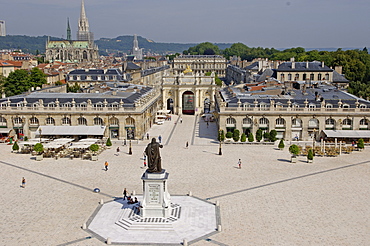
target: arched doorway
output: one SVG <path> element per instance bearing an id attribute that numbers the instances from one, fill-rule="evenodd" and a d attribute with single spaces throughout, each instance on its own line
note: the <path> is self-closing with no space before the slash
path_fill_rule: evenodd
<path id="1" fill-rule="evenodd" d="M 182 113 L 185 114 L 194 114 L 195 112 L 195 106 L 194 97 L 194 93 L 190 91 L 185 91 L 183 95 L 182 93 Z"/>
<path id="2" fill-rule="evenodd" d="M 182 108 L 182 113 L 185 114 L 194 115 L 195 111 L 195 102 L 194 93 L 190 91 L 187 91 L 183 93 L 182 100 L 183 103 Z"/>
<path id="3" fill-rule="evenodd" d="M 173 109 L 173 103 L 174 103 L 172 98 L 168 98 L 170 99 L 167 99 L 167 110 L 170 110 L 172 114 L 174 112 Z"/>
<path id="4" fill-rule="evenodd" d="M 204 101 L 204 113 L 209 113 L 210 111 L 211 104 L 211 100 L 208 98 L 207 97 Z"/>

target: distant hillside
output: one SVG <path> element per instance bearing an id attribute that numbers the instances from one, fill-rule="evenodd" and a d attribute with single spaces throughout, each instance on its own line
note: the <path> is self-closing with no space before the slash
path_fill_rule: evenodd
<path id="1" fill-rule="evenodd" d="M 0 37 L 0 49 L 21 49 L 25 52 L 31 53 L 35 54 L 37 50 L 41 53 L 45 53 L 45 45 L 47 40 L 47 36 L 40 36 L 36 37 L 17 35 L 9 35 L 4 37 Z M 186 50 L 193 46 L 197 45 L 197 43 L 182 44 L 180 43 L 158 43 L 154 41 L 138 36 L 139 47 L 144 49 L 144 51 L 150 51 L 154 53 L 182 53 L 182 51 Z M 128 53 L 132 49 L 133 41 L 133 36 L 120 36 L 116 38 L 102 38 L 94 42 L 99 46 L 99 50 L 101 54 L 106 54 L 106 51 L 111 52 L 119 52 Z M 216 44 L 222 49 L 229 48 L 232 44 Z M 62 39 L 54 37 L 50 37 L 50 40 L 62 40 Z"/>

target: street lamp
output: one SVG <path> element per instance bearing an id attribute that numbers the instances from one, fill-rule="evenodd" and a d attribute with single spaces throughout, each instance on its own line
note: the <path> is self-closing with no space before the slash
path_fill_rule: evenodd
<path id="1" fill-rule="evenodd" d="M 316 131 L 317 131 L 315 127 L 313 130 L 313 154 L 315 154 L 315 149 L 316 135 Z"/>
<path id="2" fill-rule="evenodd" d="M 219 133 L 219 155 L 222 155 L 222 139 L 221 138 L 222 134 L 222 130 L 220 128 Z"/>
<path id="3" fill-rule="evenodd" d="M 132 155 L 132 146 L 131 141 L 130 139 L 129 146 L 129 155 Z"/>
<path id="4" fill-rule="evenodd" d="M 39 134 L 40 142 L 41 144 L 41 138 L 42 130 L 40 126 L 39 130 Z"/>

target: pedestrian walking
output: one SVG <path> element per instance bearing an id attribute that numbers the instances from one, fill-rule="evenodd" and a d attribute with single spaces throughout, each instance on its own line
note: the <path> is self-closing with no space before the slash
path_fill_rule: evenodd
<path id="1" fill-rule="evenodd" d="M 126 188 L 124 188 L 123 193 L 123 200 L 127 199 L 127 192 Z"/>
<path id="2" fill-rule="evenodd" d="M 126 139 L 124 139 L 123 142 L 123 146 L 126 146 Z"/>
<path id="3" fill-rule="evenodd" d="M 120 150 L 120 148 L 118 146 L 116 150 L 116 155 L 119 156 Z"/>
<path id="4" fill-rule="evenodd" d="M 159 143 L 161 143 L 162 139 L 161 135 L 158 136 Z"/>
<path id="5" fill-rule="evenodd" d="M 180 117 L 180 123 L 182 123 L 182 117 Z"/>
<path id="6" fill-rule="evenodd" d="M 241 164 L 242 166 L 241 159 L 239 159 L 238 164 L 238 168 L 241 169 Z"/>
<path id="7" fill-rule="evenodd" d="M 207 129 L 209 125 L 209 124 L 208 120 L 207 123 Z"/>
<path id="8" fill-rule="evenodd" d="M 188 140 L 186 143 L 186 150 L 188 147 Z"/>
<path id="9" fill-rule="evenodd" d="M 108 171 L 108 165 L 109 165 L 107 161 L 105 163 L 105 171 Z"/>
<path id="10" fill-rule="evenodd" d="M 25 188 L 26 184 L 26 181 L 24 177 L 22 177 L 22 183 L 21 187 L 24 188 Z"/>
<path id="11" fill-rule="evenodd" d="M 149 133 L 146 134 L 147 140 L 149 140 Z"/>

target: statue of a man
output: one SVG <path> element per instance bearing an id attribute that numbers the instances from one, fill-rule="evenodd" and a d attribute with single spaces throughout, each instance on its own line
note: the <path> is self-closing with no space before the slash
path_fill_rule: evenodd
<path id="1" fill-rule="evenodd" d="M 158 173 L 162 171 L 161 164 L 161 159 L 160 155 L 159 148 L 163 148 L 163 145 L 162 145 L 155 141 L 157 140 L 154 138 L 153 137 L 151 143 L 148 144 L 145 150 L 146 156 L 147 154 L 148 167 L 147 171 L 151 173 Z"/>

